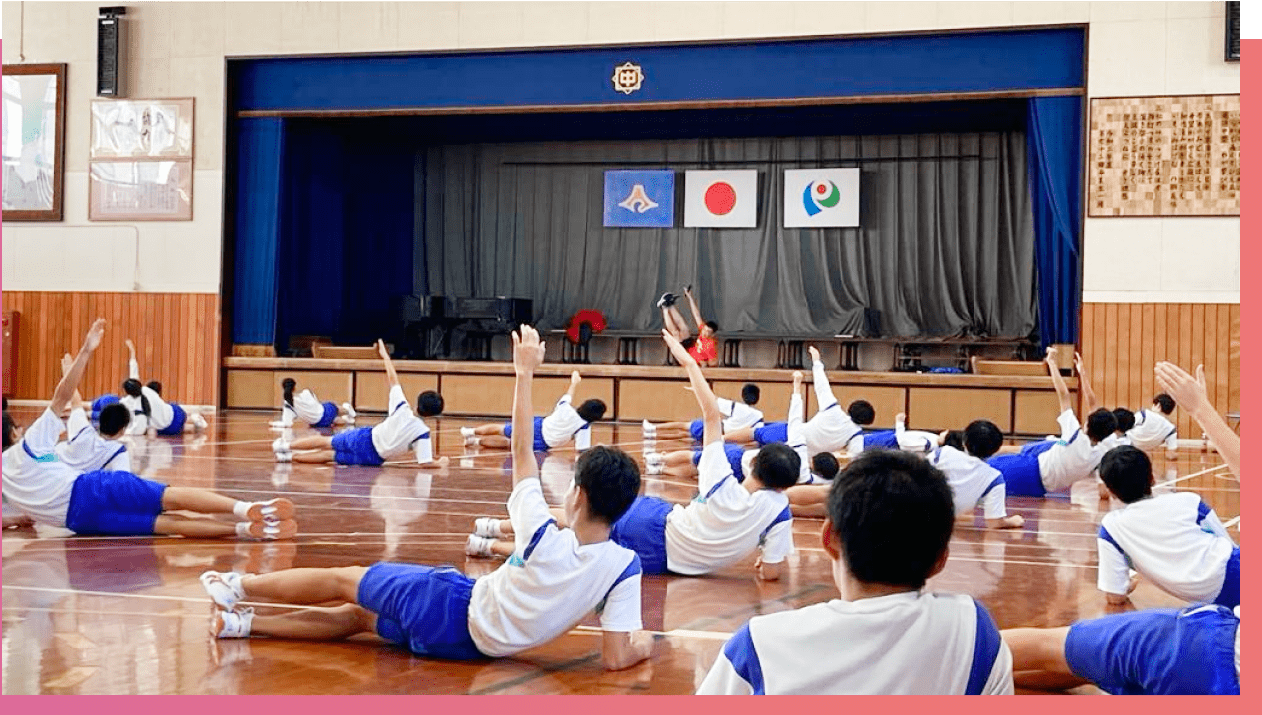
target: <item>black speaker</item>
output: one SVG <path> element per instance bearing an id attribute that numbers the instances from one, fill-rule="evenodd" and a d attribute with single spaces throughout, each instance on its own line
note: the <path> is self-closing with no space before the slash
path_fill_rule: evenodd
<path id="1" fill-rule="evenodd" d="M 124 23 L 122 16 L 126 13 L 126 7 L 101 7 L 99 11 L 98 21 L 97 82 L 96 95 L 102 97 L 125 97 L 122 84 L 123 71 Z"/>
<path id="2" fill-rule="evenodd" d="M 1240 45 L 1241 37 L 1240 4 L 1239 0 L 1226 2 L 1226 27 L 1225 60 L 1229 62 L 1240 62 Z"/>

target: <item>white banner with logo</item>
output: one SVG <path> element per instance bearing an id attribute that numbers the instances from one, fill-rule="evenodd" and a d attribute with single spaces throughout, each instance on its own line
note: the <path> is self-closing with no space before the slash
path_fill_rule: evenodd
<path id="1" fill-rule="evenodd" d="M 784 228 L 839 227 L 859 227 L 859 194 L 860 172 L 859 168 L 826 168 L 822 169 L 788 170 L 784 171 Z"/>
<path id="2" fill-rule="evenodd" d="M 757 226 L 757 194 L 758 170 L 736 170 L 716 171 L 685 171 L 684 227 L 733 227 L 751 228 Z"/>

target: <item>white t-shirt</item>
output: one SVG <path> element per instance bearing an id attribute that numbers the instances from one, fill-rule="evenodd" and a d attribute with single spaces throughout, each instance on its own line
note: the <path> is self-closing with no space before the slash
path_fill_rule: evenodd
<path id="1" fill-rule="evenodd" d="M 1227 564 L 1235 545 L 1215 513 L 1193 491 L 1163 494 L 1137 501 L 1105 515 L 1102 519 L 1097 541 L 1099 560 L 1097 585 L 1101 591 L 1125 596 L 1129 585 L 1129 569 L 1133 568 L 1166 592 L 1191 602 L 1211 602 L 1222 590 Z"/>
<path id="2" fill-rule="evenodd" d="M 1099 443 L 1105 453 L 1114 448 L 1120 446 L 1127 446 L 1132 444 L 1128 434 L 1119 435 L 1115 431 Z"/>
<path id="3" fill-rule="evenodd" d="M 764 421 L 764 414 L 759 410 L 742 402 L 738 402 L 724 398 L 717 398 L 719 409 L 724 416 L 722 427 L 724 433 L 756 425 Z"/>
<path id="4" fill-rule="evenodd" d="M 304 389 L 294 397 L 293 409 L 297 417 L 309 424 L 319 423 L 324 417 L 324 410 L 323 403 L 308 389 Z"/>
<path id="5" fill-rule="evenodd" d="M 508 500 L 509 517 L 514 530 L 516 549 L 513 556 L 494 572 L 476 580 L 469 609 L 469 633 L 481 653 L 496 657 L 507 656 L 546 643 L 566 632 L 594 609 L 598 612 L 603 631 L 630 632 L 641 630 L 641 565 L 637 554 L 609 540 L 580 546 L 572 529 L 559 529 L 550 513 L 538 478 L 523 479 L 515 486 Z"/>
<path id="6" fill-rule="evenodd" d="M 1141 409 L 1135 415 L 1135 424 L 1127 433 L 1132 445 L 1142 450 L 1151 450 L 1164 443 L 1167 449 L 1173 450 L 1177 448 L 1177 427 L 1160 411 L 1148 409 Z"/>
<path id="7" fill-rule="evenodd" d="M 956 517 L 972 514 L 979 502 L 983 503 L 984 517 L 988 519 L 998 519 L 1006 516 L 1006 489 L 1002 474 L 986 462 L 950 446 L 941 446 L 929 456 L 930 462 L 944 473 L 953 492 Z"/>
<path id="8" fill-rule="evenodd" d="M 590 448 L 591 433 L 590 424 L 580 416 L 572 405 L 568 392 L 560 398 L 551 414 L 545 417 L 542 422 L 541 431 L 544 440 L 551 449 L 568 443 L 572 438 L 575 442 L 575 449 L 581 451 Z"/>
<path id="9" fill-rule="evenodd" d="M 1092 445 L 1089 437 L 1081 430 L 1080 425 L 1072 410 L 1066 410 L 1056 418 L 1061 428 L 1061 438 L 1049 449 L 1038 455 L 1041 479 L 1045 489 L 1049 492 L 1057 492 L 1066 490 L 1075 482 L 1090 476 L 1097 467 L 1106 450 L 1104 444 Z"/>
<path id="10" fill-rule="evenodd" d="M 730 638 L 696 693 L 700 694 L 1013 694 L 1013 659 L 989 614 L 969 596 L 908 592 L 850 602 L 835 600 L 789 611 L 754 617 Z"/>
<path id="11" fill-rule="evenodd" d="M 389 413 L 386 419 L 371 429 L 371 438 L 378 455 L 387 460 L 411 450 L 415 453 L 417 462 L 423 464 L 433 461 L 430 431 L 424 421 L 417 417 L 406 398 L 400 385 L 393 385 L 389 393 Z"/>
<path id="12" fill-rule="evenodd" d="M 667 517 L 665 535 L 668 570 L 685 575 L 699 575 L 719 570 L 740 560 L 761 546 L 763 563 L 779 563 L 794 551 L 792 536 L 792 521 L 787 498 L 782 492 L 764 489 L 751 493 L 734 477 L 721 441 L 705 444 L 698 466 L 698 487 L 701 495 L 687 505 L 675 505 Z"/>
<path id="13" fill-rule="evenodd" d="M 844 409 L 837 402 L 827 378 L 822 361 L 815 361 L 812 368 L 813 384 L 817 400 L 817 413 L 804 425 L 803 434 L 809 454 L 813 455 L 822 452 L 835 452 L 847 447 L 849 442 L 863 432 L 862 428 L 855 424 Z"/>
<path id="14" fill-rule="evenodd" d="M 65 426 L 61 419 L 47 408 L 25 432 L 21 440 L 3 452 L 3 496 L 12 505 L 38 522 L 63 528 L 73 486 L 80 472 L 59 461 L 55 449 Z"/>
<path id="15" fill-rule="evenodd" d="M 76 471 L 83 473 L 98 471 L 131 471 L 130 457 L 126 446 L 118 441 L 104 438 L 94 429 L 82 407 L 72 410 L 68 425 L 69 440 L 58 444 L 55 451 L 59 460 Z"/>

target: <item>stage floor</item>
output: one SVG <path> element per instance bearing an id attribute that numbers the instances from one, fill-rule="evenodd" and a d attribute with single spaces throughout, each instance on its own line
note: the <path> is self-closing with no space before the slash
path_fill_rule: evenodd
<path id="1" fill-rule="evenodd" d="M 509 659 L 466 663 L 425 660 L 371 638 L 334 643 L 212 639 L 206 632 L 212 608 L 196 578 L 207 569 L 264 572 L 294 566 L 366 565 L 381 560 L 455 565 L 473 575 L 485 573 L 500 563 L 464 557 L 463 545 L 477 515 L 503 515 L 511 481 L 504 452 L 465 453 L 457 428 L 475 421 L 444 417 L 433 422 L 437 453 L 453 458 L 446 472 L 401 463 L 379 468 L 275 464 L 268 444 L 277 436 L 267 425 L 276 413 L 231 412 L 213 417 L 207 437 L 151 440 L 133 450 L 133 465 L 142 475 L 177 485 L 209 488 L 249 500 L 284 494 L 297 504 L 302 534 L 293 542 L 254 543 L 166 538 L 109 539 L 42 537 L 27 529 L 3 534 L 3 693 L 67 693 L 373 694 L 377 693 L 688 694 L 700 683 L 728 636 L 751 616 L 828 600 L 838 596 L 818 537 L 821 521 L 798 518 L 794 524 L 796 551 L 781 582 L 761 583 L 753 576 L 751 559 L 707 578 L 649 576 L 643 583 L 644 626 L 658 633 L 653 660 L 623 672 L 606 673 L 599 664 L 599 633 L 592 619 L 550 644 Z M 995 532 L 958 525 L 945 571 L 929 583 L 932 589 L 972 594 L 987 606 L 1000 627 L 1061 625 L 1110 611 L 1095 586 L 1096 528 L 1107 503 L 1098 500 L 1094 483 L 1081 482 L 1068 500 L 1009 498 L 1010 509 L 1027 519 L 1023 531 Z M 1176 463 L 1154 458 L 1161 490 L 1195 490 L 1238 535 L 1239 485 L 1214 454 L 1184 453 Z M 543 482 L 549 502 L 559 504 L 571 478 L 573 451 L 564 449 L 543 462 Z M 596 426 L 595 442 L 615 443 L 637 456 L 643 452 L 639 425 Z M 680 503 L 694 495 L 693 483 L 646 476 L 646 491 Z M 1142 582 L 1131 600 L 1137 608 L 1177 606 L 1177 600 Z M 30 423 L 35 410 L 14 410 L 20 424 Z"/>

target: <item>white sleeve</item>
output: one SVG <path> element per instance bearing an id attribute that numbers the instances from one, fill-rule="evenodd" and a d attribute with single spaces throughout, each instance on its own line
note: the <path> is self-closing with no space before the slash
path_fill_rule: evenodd
<path id="1" fill-rule="evenodd" d="M 1068 442 L 1076 431 L 1080 429 L 1080 424 L 1078 420 L 1071 409 L 1065 411 L 1058 416 L 1057 421 L 1061 429 L 1060 440 Z"/>
<path id="2" fill-rule="evenodd" d="M 125 446 L 117 443 L 108 443 L 112 445 L 117 445 L 116 449 L 121 447 L 122 449 L 109 461 L 100 468 L 104 471 L 115 471 L 132 472 L 129 453 Z"/>
<path id="3" fill-rule="evenodd" d="M 33 454 L 36 459 L 53 454 L 61 435 L 65 430 L 65 426 L 61 419 L 48 408 L 40 416 L 25 432 L 22 439 L 27 451 Z"/>
<path id="4" fill-rule="evenodd" d="M 76 464 L 84 464 L 91 459 L 96 440 L 96 434 L 82 408 L 75 408 L 71 413 L 68 423 L 68 441 L 59 446 L 64 452 L 65 456 L 64 461 Z"/>
<path id="5" fill-rule="evenodd" d="M 794 552 L 792 528 L 792 519 L 786 506 L 782 517 L 787 517 L 771 526 L 762 545 L 762 561 L 769 564 L 783 562 L 788 555 Z"/>
<path id="6" fill-rule="evenodd" d="M 813 380 L 813 384 L 817 400 L 817 413 L 827 409 L 838 402 L 833 392 L 830 384 L 826 375 L 824 366 L 821 361 L 815 361 L 812 368 Z"/>
<path id="7" fill-rule="evenodd" d="M 900 449 L 905 451 L 922 452 L 928 453 L 933 451 L 938 445 L 938 435 L 926 431 L 908 430 L 902 430 L 897 433 L 897 439 Z"/>
<path id="8" fill-rule="evenodd" d="M 1165 439 L 1165 443 L 1166 449 L 1173 451 L 1178 449 L 1178 439 L 1177 428 L 1172 427 L 1171 431 Z"/>
<path id="9" fill-rule="evenodd" d="M 393 415 L 400 407 L 400 405 L 406 406 L 410 405 L 400 385 L 393 385 L 390 390 L 388 398 L 389 408 L 388 417 Z"/>
<path id="10" fill-rule="evenodd" d="M 795 392 L 791 396 L 787 416 L 787 437 L 790 444 L 792 444 L 802 441 L 804 437 L 801 432 L 804 420 L 804 404 L 801 395 Z"/>
<path id="11" fill-rule="evenodd" d="M 1011 695 L 1015 694 L 1013 675 L 1013 658 L 1007 643 L 1001 640 L 999 653 L 997 655 L 989 676 L 981 694 L 986 695 Z"/>
<path id="12" fill-rule="evenodd" d="M 135 359 L 129 359 L 129 378 L 135 380 L 140 380 L 140 373 L 138 363 Z"/>
<path id="13" fill-rule="evenodd" d="M 514 531 L 517 553 L 524 553 L 537 531 L 549 522 L 554 520 L 543 495 L 541 482 L 537 477 L 531 477 L 518 482 L 511 493 L 507 503 L 510 521 Z"/>
<path id="14" fill-rule="evenodd" d="M 622 579 L 611 589 L 599 610 L 599 618 L 602 630 L 614 632 L 634 632 L 642 629 L 641 606 L 641 576 L 639 559 L 637 554 L 627 570 L 636 570 L 633 574 Z"/>
<path id="15" fill-rule="evenodd" d="M 427 464 L 433 462 L 432 442 L 430 433 L 426 432 L 414 442 L 413 447 L 417 463 L 420 464 Z"/>
<path id="16" fill-rule="evenodd" d="M 752 640 L 747 622 L 728 640 L 701 684 L 696 691 L 696 695 L 750 695 L 756 692 L 755 687 L 741 671 L 749 672 L 748 677 L 760 680 L 758 684 L 761 690 L 763 685 L 760 678 L 753 675 L 754 671 L 761 677 L 761 667 Z M 734 660 L 741 665 L 734 664 Z"/>
<path id="17" fill-rule="evenodd" d="M 1200 520 L 1199 524 L 1202 530 L 1223 538 L 1231 539 L 1230 535 L 1215 512 L 1202 502 L 1201 504 L 1207 512 Z"/>
<path id="18" fill-rule="evenodd" d="M 1098 553 L 1098 573 L 1097 586 L 1099 590 L 1109 594 L 1122 595 L 1128 595 L 1130 576 L 1130 569 L 1126 557 L 1117 546 L 1101 537 L 1097 539 Z M 1105 533 L 1103 527 L 1100 532 Z"/>
<path id="19" fill-rule="evenodd" d="M 1002 481 L 987 492 L 983 498 L 983 504 L 984 518 L 989 519 L 1001 519 L 1007 516 L 1006 509 L 1006 486 Z"/>
<path id="20" fill-rule="evenodd" d="M 705 444 L 698 465 L 698 488 L 702 495 L 706 495 L 725 478 L 733 475 L 731 466 L 726 457 L 723 440 Z"/>
<path id="21" fill-rule="evenodd" d="M 734 401 L 724 398 L 716 398 L 719 410 L 725 419 L 731 418 L 733 416 L 734 408 Z"/>
<path id="22" fill-rule="evenodd" d="M 591 447 L 591 425 L 587 424 L 574 435 L 575 447 L 576 451 L 585 451 Z"/>

